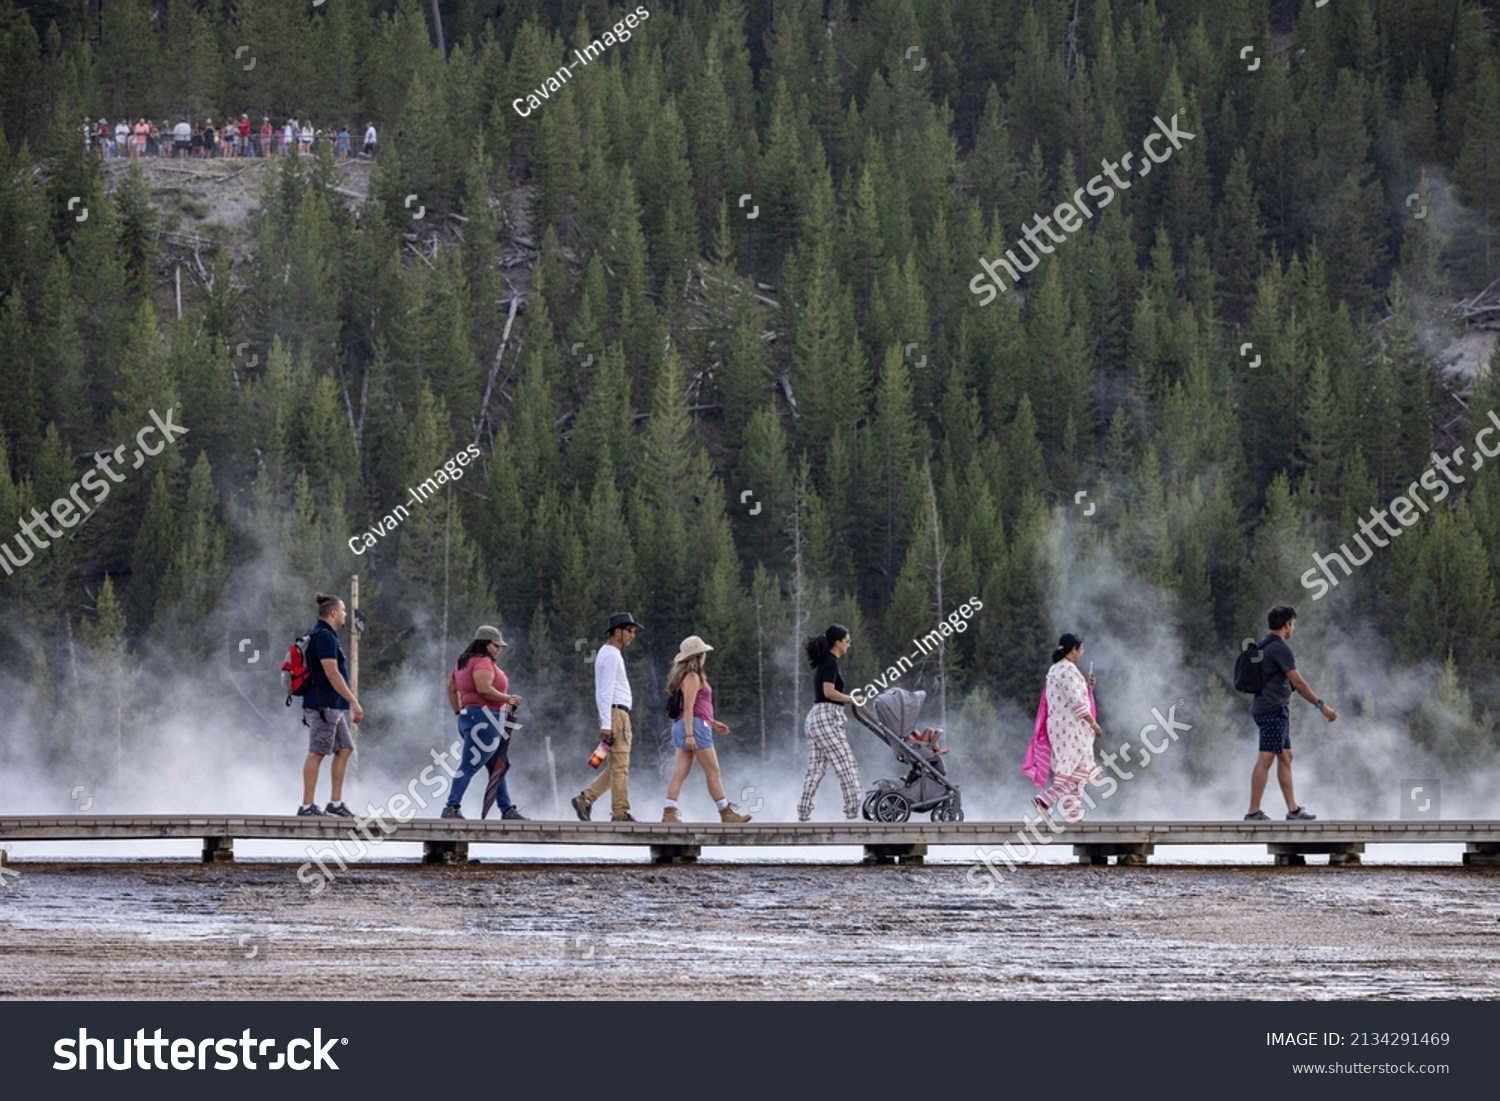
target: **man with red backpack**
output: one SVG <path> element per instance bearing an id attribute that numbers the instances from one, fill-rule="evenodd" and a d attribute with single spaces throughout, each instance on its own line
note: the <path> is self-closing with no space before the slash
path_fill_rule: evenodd
<path id="1" fill-rule="evenodd" d="M 304 719 L 309 728 L 309 752 L 303 768 L 303 801 L 296 813 L 300 816 L 325 816 L 356 817 L 342 801 L 342 788 L 353 746 L 350 718 L 355 725 L 362 721 L 365 713 L 347 682 L 347 664 L 337 633 L 345 622 L 348 614 L 341 598 L 319 593 L 315 595 L 319 618 L 307 638 L 305 649 L 309 677 L 303 697 Z M 333 755 L 331 770 L 331 800 L 323 811 L 315 803 L 315 791 L 323 758 Z"/>

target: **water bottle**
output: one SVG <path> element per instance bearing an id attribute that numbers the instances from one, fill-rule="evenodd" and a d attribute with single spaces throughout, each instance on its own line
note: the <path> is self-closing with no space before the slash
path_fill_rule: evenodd
<path id="1" fill-rule="evenodd" d="M 602 739 L 589 759 L 589 766 L 593 769 L 599 769 L 610 754 L 612 746 L 612 738 L 610 739 Z"/>

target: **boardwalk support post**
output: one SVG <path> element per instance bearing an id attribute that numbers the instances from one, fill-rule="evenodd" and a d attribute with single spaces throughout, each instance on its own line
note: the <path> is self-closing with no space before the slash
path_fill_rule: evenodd
<path id="1" fill-rule="evenodd" d="M 1468 842 L 1462 858 L 1463 866 L 1500 866 L 1500 843 L 1486 842 Z"/>
<path id="2" fill-rule="evenodd" d="M 202 853 L 202 863 L 233 863 L 233 836 L 224 836 L 207 836 L 203 838 Z"/>
<path id="3" fill-rule="evenodd" d="M 656 864 L 681 864 L 696 863 L 701 852 L 701 846 L 692 844 L 652 844 L 650 848 L 652 862 Z"/>
<path id="4" fill-rule="evenodd" d="M 1149 842 L 1111 842 L 1107 843 L 1074 843 L 1073 850 L 1079 864 L 1100 866 L 1109 864 L 1109 857 L 1115 857 L 1117 866 L 1146 866 L 1150 855 L 1154 854 L 1154 844 Z"/>
<path id="5" fill-rule="evenodd" d="M 865 844 L 864 849 L 865 854 L 862 863 L 869 865 L 894 863 L 919 865 L 924 863 L 927 847 L 926 843 L 905 843 L 903 844 Z"/>
<path id="6" fill-rule="evenodd" d="M 468 861 L 469 842 L 463 841 L 434 841 L 430 840 L 423 843 L 423 864 L 462 864 Z"/>
<path id="7" fill-rule="evenodd" d="M 1365 848 L 1365 842 L 1294 842 L 1290 843 L 1267 843 L 1268 852 L 1273 856 L 1275 866 L 1305 866 L 1307 855 L 1328 855 L 1330 866 L 1350 866 L 1359 865 Z"/>

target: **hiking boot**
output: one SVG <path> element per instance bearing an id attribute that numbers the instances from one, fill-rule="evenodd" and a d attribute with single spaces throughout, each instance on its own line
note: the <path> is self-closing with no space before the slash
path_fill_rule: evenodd
<path id="1" fill-rule="evenodd" d="M 683 820 L 677 807 L 670 807 L 664 809 L 661 821 L 664 823 L 672 823 L 681 824 Z"/>
<path id="2" fill-rule="evenodd" d="M 1243 817 L 1245 821 L 1270 821 L 1269 816 L 1263 810 L 1259 810 L 1251 814 L 1247 814 Z"/>
<path id="3" fill-rule="evenodd" d="M 464 819 L 460 806 L 453 804 L 446 804 L 440 814 L 440 818 L 445 819 Z"/>
<path id="4" fill-rule="evenodd" d="M 635 822 L 636 820 L 628 812 L 622 815 L 612 815 L 611 821 L 616 822 Z"/>
<path id="5" fill-rule="evenodd" d="M 576 813 L 579 820 L 586 822 L 591 819 L 591 810 L 592 804 L 582 792 L 571 800 L 571 804 Z"/>
<path id="6" fill-rule="evenodd" d="M 307 816 L 326 816 L 324 812 L 315 804 L 304 806 L 300 806 L 296 812 L 296 816 L 302 817 Z"/>
<path id="7" fill-rule="evenodd" d="M 516 807 L 513 806 L 502 812 L 501 817 L 504 820 L 528 820 L 519 811 Z"/>
<path id="8" fill-rule="evenodd" d="M 1286 820 L 1290 821 L 1303 820 L 1315 820 L 1317 816 L 1307 811 L 1305 807 L 1300 806 L 1295 810 L 1286 814 Z"/>
<path id="9" fill-rule="evenodd" d="M 751 816 L 739 813 L 734 804 L 730 803 L 720 810 L 721 822 L 728 823 L 741 823 L 751 821 Z"/>
<path id="10" fill-rule="evenodd" d="M 325 806 L 325 814 L 331 816 L 336 816 L 350 818 L 357 817 L 341 802 L 337 804 L 330 802 Z"/>

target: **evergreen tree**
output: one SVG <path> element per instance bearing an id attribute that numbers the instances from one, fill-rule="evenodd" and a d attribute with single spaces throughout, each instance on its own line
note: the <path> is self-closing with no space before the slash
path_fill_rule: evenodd
<path id="1" fill-rule="evenodd" d="M 172 638 L 179 653 L 192 653 L 206 658 L 209 618 L 218 604 L 227 577 L 226 534 L 218 519 L 219 499 L 206 453 L 200 452 L 191 472 L 186 495 L 179 541 L 168 550 L 154 621 L 163 637 Z"/>
<path id="2" fill-rule="evenodd" d="M 1481 60 L 1467 98 L 1470 103 L 1465 122 L 1463 144 L 1454 168 L 1454 182 L 1477 220 L 1473 232 L 1467 235 L 1471 281 L 1478 286 L 1493 280 L 1500 267 L 1500 63 L 1491 55 Z"/>

